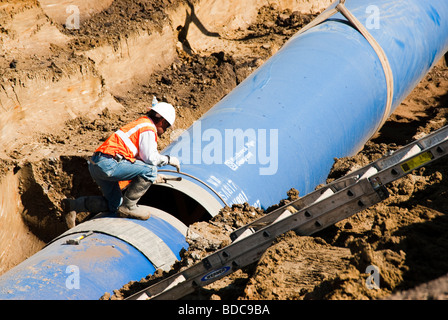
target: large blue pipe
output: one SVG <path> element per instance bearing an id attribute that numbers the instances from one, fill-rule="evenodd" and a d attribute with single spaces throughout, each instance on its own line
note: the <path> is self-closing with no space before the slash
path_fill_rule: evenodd
<path id="1" fill-rule="evenodd" d="M 294 36 L 278 52 L 163 151 L 181 157 L 184 182 L 169 186 L 200 203 L 211 216 L 225 205 L 244 202 L 265 208 L 284 198 L 287 190 L 293 186 L 303 195 L 311 191 L 326 178 L 335 157 L 354 155 L 380 127 L 382 119 L 390 114 L 448 49 L 448 0 L 348 0 L 346 6 L 369 30 L 386 54 L 393 72 L 394 86 L 392 108 L 386 113 L 386 80 L 378 56 L 364 37 L 339 14 L 302 34 Z M 3 275 L 0 279 L 0 299 L 97 299 L 105 292 L 109 292 L 132 280 L 138 280 L 160 267 L 167 267 L 181 249 L 187 246 L 180 224 L 161 215 L 164 219 L 154 216 L 145 223 L 110 217 L 98 218 L 81 225 L 51 243 L 46 248 Z M 87 230 L 95 231 L 77 244 L 66 244 L 87 233 Z M 152 243 L 149 249 L 144 243 Z"/>
<path id="2" fill-rule="evenodd" d="M 131 281 L 139 280 L 153 273 L 159 268 L 169 270 L 176 260 L 180 260 L 179 252 L 189 245 L 185 242 L 186 230 L 182 224 L 167 214 L 154 208 L 150 208 L 154 214 L 146 221 L 117 218 L 112 215 L 101 216 L 79 225 L 55 239 L 43 249 L 0 277 L 0 299 L 53 300 L 69 299 L 78 300 L 98 299 L 106 293 L 120 288 Z"/>
<path id="3" fill-rule="evenodd" d="M 336 157 L 350 156 L 358 152 L 379 128 L 382 119 L 393 111 L 448 49 L 448 1 L 444 0 L 348 0 L 345 5 L 368 30 L 385 52 L 393 73 L 393 106 L 386 115 L 387 86 L 383 69 L 378 56 L 366 39 L 339 13 L 320 25 L 293 37 L 271 58 L 208 112 L 164 151 L 182 158 L 182 170 L 208 185 L 217 193 L 209 192 L 218 202 L 230 204 L 245 202 L 265 208 L 277 203 L 284 198 L 289 188 L 294 187 L 304 196 L 319 184 L 324 182 Z M 244 135 L 246 141 L 237 145 Z"/>

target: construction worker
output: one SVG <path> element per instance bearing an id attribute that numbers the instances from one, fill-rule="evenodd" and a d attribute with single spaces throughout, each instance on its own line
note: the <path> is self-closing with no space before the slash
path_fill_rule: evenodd
<path id="1" fill-rule="evenodd" d="M 68 227 L 73 227 L 77 212 L 84 212 L 97 213 L 107 211 L 116 212 L 119 217 L 132 218 L 144 220 L 150 218 L 150 212 L 144 207 L 140 207 L 136 204 L 153 183 L 161 182 L 163 175 L 157 175 L 157 168 L 166 165 L 174 166 L 180 172 L 180 163 L 177 158 L 159 154 L 157 147 L 157 139 L 175 122 L 175 111 L 173 105 L 163 102 L 158 102 L 150 109 L 146 115 L 124 126 L 111 135 L 95 152 L 88 163 L 88 167 L 91 175 L 100 188 L 104 197 L 82 197 L 74 200 L 66 199 L 64 204 L 67 214 L 66 219 Z M 123 195 L 119 183 L 124 181 L 130 181 Z"/>

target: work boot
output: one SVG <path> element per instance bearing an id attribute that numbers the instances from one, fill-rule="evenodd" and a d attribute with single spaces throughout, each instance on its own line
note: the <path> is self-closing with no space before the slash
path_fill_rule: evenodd
<path id="1" fill-rule="evenodd" d="M 101 212 L 107 212 L 109 209 L 107 200 L 102 196 L 85 196 L 75 199 L 62 199 L 62 206 L 65 214 L 65 218 L 68 228 L 73 228 L 76 223 L 76 214 L 80 212 L 88 212 L 93 214 L 97 214 Z"/>
<path id="2" fill-rule="evenodd" d="M 65 214 L 65 221 L 68 228 L 69 229 L 70 229 L 76 226 L 76 211 L 70 211 Z"/>
<path id="3" fill-rule="evenodd" d="M 138 206 L 137 203 L 150 187 L 153 182 L 146 180 L 142 177 L 138 176 L 129 184 L 125 193 L 123 196 L 123 201 L 117 211 L 118 216 L 124 218 L 132 218 L 142 220 L 146 220 L 150 217 L 150 213 L 148 208 Z"/>

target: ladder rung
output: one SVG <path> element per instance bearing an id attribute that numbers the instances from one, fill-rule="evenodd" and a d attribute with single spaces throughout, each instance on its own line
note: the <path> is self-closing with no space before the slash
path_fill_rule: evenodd
<path id="1" fill-rule="evenodd" d="M 237 242 L 247 237 L 248 236 L 249 236 L 255 232 L 253 228 L 249 228 L 247 229 L 234 240 L 233 243 Z"/>
<path id="2" fill-rule="evenodd" d="M 151 298 L 145 293 L 140 293 L 142 294 L 135 299 L 138 300 L 146 300 Z"/>
<path id="3" fill-rule="evenodd" d="M 315 203 L 319 201 L 323 200 L 329 197 L 335 193 L 329 188 L 328 188 L 313 202 Z"/>
<path id="4" fill-rule="evenodd" d="M 403 156 L 401 160 L 404 160 L 413 156 L 422 151 L 422 147 L 421 149 L 420 146 L 416 144 L 417 145 L 412 146 L 412 148 Z"/>
<path id="5" fill-rule="evenodd" d="M 180 274 L 179 276 L 174 279 L 172 283 L 171 283 L 166 287 L 164 291 L 165 291 L 179 284 L 180 283 L 185 281 L 187 279 L 183 276 L 185 275 Z"/>
<path id="6" fill-rule="evenodd" d="M 292 211 L 297 212 L 297 210 L 291 206 L 287 207 L 291 209 L 292 210 L 290 212 L 288 209 L 284 210 L 284 212 L 275 219 L 273 223 L 275 223 L 286 218 L 287 217 L 292 215 Z"/>
<path id="7" fill-rule="evenodd" d="M 377 173 L 378 173 L 378 170 L 374 167 L 373 166 L 369 168 L 359 179 L 361 179 L 368 178 Z"/>

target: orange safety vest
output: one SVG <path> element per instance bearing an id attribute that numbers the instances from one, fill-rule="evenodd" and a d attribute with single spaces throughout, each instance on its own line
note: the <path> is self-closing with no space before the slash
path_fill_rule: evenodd
<path id="1" fill-rule="evenodd" d="M 96 151 L 114 156 L 118 154 L 122 155 L 126 159 L 132 162 L 135 162 L 136 156 L 139 152 L 139 144 L 140 134 L 147 131 L 153 131 L 155 134 L 157 144 L 157 129 L 152 120 L 145 116 L 143 116 L 135 121 L 124 126 L 109 137 Z"/>
<path id="2" fill-rule="evenodd" d="M 144 116 L 124 126 L 111 135 L 102 145 L 95 150 L 95 152 L 99 152 L 110 155 L 115 156 L 118 154 L 122 155 L 124 158 L 132 162 L 136 162 L 136 156 L 139 152 L 139 144 L 140 134 L 147 131 L 153 131 L 155 134 L 156 144 L 157 142 L 157 129 L 153 122 L 150 118 Z M 131 181 L 119 181 L 120 187 L 122 190 Z"/>

